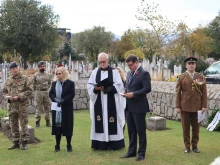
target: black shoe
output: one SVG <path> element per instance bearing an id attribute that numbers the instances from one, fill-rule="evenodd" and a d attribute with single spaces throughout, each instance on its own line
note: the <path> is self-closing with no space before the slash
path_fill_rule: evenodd
<path id="1" fill-rule="evenodd" d="M 19 141 L 15 141 L 12 146 L 8 148 L 8 150 L 12 150 L 18 148 L 20 148 Z"/>
<path id="2" fill-rule="evenodd" d="M 22 144 L 22 150 L 27 150 L 27 141 L 23 141 Z"/>
<path id="3" fill-rule="evenodd" d="M 46 120 L 46 125 L 47 127 L 51 127 L 50 120 Z"/>
<path id="4" fill-rule="evenodd" d="M 137 161 L 144 160 L 146 158 L 143 156 L 138 156 L 135 160 Z"/>
<path id="5" fill-rule="evenodd" d="M 125 158 L 136 157 L 136 154 L 127 154 L 123 156 L 120 158 Z"/>
<path id="6" fill-rule="evenodd" d="M 67 145 L 67 152 L 72 152 L 72 146 L 71 145 Z"/>
<path id="7" fill-rule="evenodd" d="M 36 127 L 39 128 L 40 126 L 40 121 L 36 121 Z"/>
<path id="8" fill-rule="evenodd" d="M 190 153 L 190 149 L 188 148 L 186 148 L 184 152 L 186 153 Z"/>
<path id="9" fill-rule="evenodd" d="M 192 149 L 195 153 L 200 153 L 200 152 L 197 147 Z"/>
<path id="10" fill-rule="evenodd" d="M 61 151 L 60 150 L 60 146 L 59 145 L 55 145 L 54 153 L 55 152 Z"/>

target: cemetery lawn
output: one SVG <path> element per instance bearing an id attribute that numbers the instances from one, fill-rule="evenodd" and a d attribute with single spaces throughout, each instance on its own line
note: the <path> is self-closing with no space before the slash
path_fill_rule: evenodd
<path id="1" fill-rule="evenodd" d="M 167 130 L 163 131 L 147 131 L 147 137 L 148 143 L 146 157 L 144 161 L 139 162 L 135 161 L 135 158 L 121 159 L 120 157 L 126 154 L 128 147 L 128 139 L 127 130 L 125 133 L 125 138 L 126 146 L 124 149 L 117 151 L 95 151 L 90 148 L 91 143 L 90 138 L 90 116 L 88 110 L 79 110 L 74 113 L 75 118 L 74 125 L 74 133 L 72 141 L 73 151 L 71 154 L 66 151 L 66 141 L 65 137 L 62 137 L 61 144 L 61 152 L 53 153 L 55 142 L 54 136 L 51 135 L 51 128 L 46 127 L 44 119 L 41 122 L 41 126 L 39 129 L 35 129 L 35 136 L 40 139 L 41 142 L 37 144 L 28 144 L 28 150 L 24 151 L 20 149 L 10 150 L 10 151 L 6 149 L 12 144 L 3 134 L 0 134 L 0 165 L 10 165 L 14 164 L 19 165 L 81 165 L 131 165 L 135 164 L 164 165 L 208 165 L 218 156 L 220 156 L 220 145 L 219 140 L 220 132 L 209 132 L 202 126 L 200 130 L 200 141 L 198 146 L 202 153 L 197 154 L 193 152 L 189 154 L 184 154 L 184 147 L 183 143 L 181 123 L 175 121 L 167 120 Z M 35 122 L 34 115 L 29 115 L 29 124 L 35 127 Z"/>

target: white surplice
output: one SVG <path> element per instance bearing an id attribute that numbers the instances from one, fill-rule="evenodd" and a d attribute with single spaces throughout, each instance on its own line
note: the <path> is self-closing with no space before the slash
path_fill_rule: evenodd
<path id="1" fill-rule="evenodd" d="M 124 139 L 123 130 L 123 129 L 125 122 L 125 112 L 124 114 L 126 103 L 126 99 L 119 94 L 120 92 L 124 91 L 124 87 L 119 73 L 117 69 L 113 69 L 112 71 L 114 86 L 116 88 L 117 92 L 118 93 L 114 94 L 116 108 L 117 118 L 117 134 L 115 135 L 109 135 L 108 132 L 108 121 L 107 100 L 107 94 L 104 94 L 102 90 L 101 93 L 101 99 L 102 105 L 103 121 L 104 133 L 95 133 L 95 126 L 94 109 L 94 105 L 96 101 L 97 97 L 97 94 L 93 93 L 95 85 L 97 84 L 96 81 L 96 76 L 98 69 L 99 68 L 97 68 L 93 70 L 93 71 L 88 82 L 87 87 L 90 98 L 90 115 L 92 123 L 91 126 L 91 130 L 90 139 L 93 140 L 108 142 L 111 141 L 116 141 Z M 101 71 L 101 81 L 106 78 L 108 77 L 108 71 Z"/>

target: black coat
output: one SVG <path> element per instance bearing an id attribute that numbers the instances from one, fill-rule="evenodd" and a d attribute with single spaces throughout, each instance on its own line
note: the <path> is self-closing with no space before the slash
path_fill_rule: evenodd
<path id="1" fill-rule="evenodd" d="M 151 79 L 149 73 L 146 71 L 141 67 L 139 67 L 136 73 L 129 82 L 130 74 L 132 72 L 128 72 L 125 87 L 125 91 L 126 93 L 133 92 L 134 96 L 133 98 L 127 98 L 126 101 L 126 110 L 130 112 L 134 112 L 138 113 L 149 112 L 149 105 L 146 96 L 147 93 L 151 92 Z"/>
<path id="2" fill-rule="evenodd" d="M 62 124 L 61 128 L 59 127 L 55 127 L 55 125 L 56 111 L 52 111 L 52 135 L 57 135 L 61 134 L 64 136 L 72 136 L 73 130 L 73 99 L 75 95 L 75 86 L 74 82 L 70 80 L 66 80 L 63 85 L 62 88 L 62 92 L 61 97 L 64 101 L 62 105 L 61 104 L 62 112 Z M 56 82 L 52 82 L 52 84 L 51 88 L 49 92 L 49 96 L 51 100 L 51 101 L 55 102 L 54 98 L 56 97 Z"/>

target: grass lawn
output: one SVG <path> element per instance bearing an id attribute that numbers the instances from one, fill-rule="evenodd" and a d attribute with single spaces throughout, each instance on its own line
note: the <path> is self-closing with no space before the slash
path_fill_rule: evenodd
<path id="1" fill-rule="evenodd" d="M 210 132 L 201 126 L 200 135 L 200 141 L 198 146 L 202 153 L 198 154 L 192 152 L 189 154 L 184 154 L 184 147 L 183 143 L 181 123 L 173 121 L 167 120 L 167 130 L 163 131 L 147 131 L 147 139 L 148 141 L 146 157 L 144 161 L 136 162 L 134 158 L 122 159 L 119 157 L 126 154 L 128 147 L 128 139 L 127 130 L 125 133 L 125 138 L 126 146 L 124 149 L 117 151 L 95 151 L 90 148 L 91 143 L 90 138 L 90 116 L 88 110 L 83 110 L 79 111 L 75 111 L 74 132 L 72 141 L 73 151 L 71 154 L 66 151 L 66 140 L 64 136 L 61 141 L 61 152 L 53 153 L 55 142 L 54 136 L 51 135 L 51 128 L 46 127 L 44 119 L 41 122 L 41 126 L 39 129 L 35 129 L 35 136 L 42 141 L 38 144 L 32 144 L 28 145 L 28 150 L 24 151 L 20 149 L 10 150 L 10 151 L 6 149 L 12 144 L 3 134 L 0 134 L 0 165 L 32 165 L 36 164 L 45 165 L 94 165 L 98 164 L 111 165 L 129 165 L 138 164 L 161 165 L 208 165 L 218 156 L 220 156 L 220 132 Z M 34 115 L 30 115 L 29 124 L 35 127 L 35 122 Z"/>

